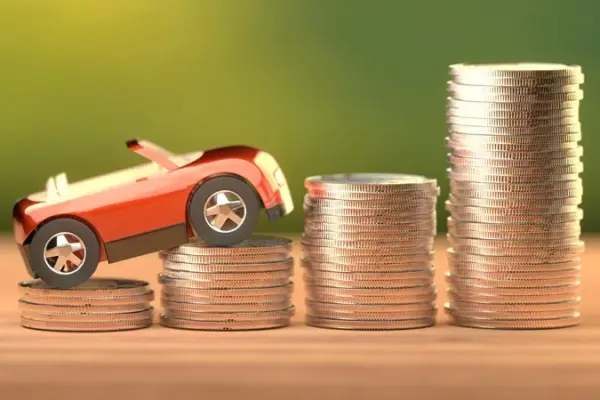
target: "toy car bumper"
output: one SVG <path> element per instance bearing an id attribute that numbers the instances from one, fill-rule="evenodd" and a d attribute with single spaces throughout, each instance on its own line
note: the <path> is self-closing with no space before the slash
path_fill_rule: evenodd
<path id="1" fill-rule="evenodd" d="M 18 245 L 19 250 L 27 271 L 29 275 L 33 278 L 37 278 L 38 277 L 34 274 L 29 261 L 29 245 Z"/>

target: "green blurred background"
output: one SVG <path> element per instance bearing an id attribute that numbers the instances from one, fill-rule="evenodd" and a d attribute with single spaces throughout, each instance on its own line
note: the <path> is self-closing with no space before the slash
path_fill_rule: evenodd
<path id="1" fill-rule="evenodd" d="M 600 52 L 599 0 L 444 1 L 259 0 L 177 0 L 163 1 L 143 0 L 33 1 L 1 0 L 0 5 L 0 178 L 0 230 L 10 230 L 10 210 L 17 197 L 42 189 L 48 175 L 66 171 L 71 181 L 137 164 L 143 160 L 126 150 L 124 140 L 137 136 L 151 140 L 177 153 L 232 144 L 250 144 L 274 153 L 289 179 L 298 208 L 293 214 L 275 223 L 261 222 L 261 231 L 302 231 L 303 178 L 310 175 L 343 172 L 405 172 L 438 177 L 442 190 L 439 205 L 440 232 L 446 229 L 443 202 L 447 196 L 444 106 L 448 64 L 462 62 L 542 61 L 582 64 L 586 78 L 581 115 L 584 130 L 585 164 L 584 231 L 600 232 L 600 208 L 594 207 L 600 196 L 600 157 L 594 157 L 600 141 L 593 128 L 598 124 Z"/>

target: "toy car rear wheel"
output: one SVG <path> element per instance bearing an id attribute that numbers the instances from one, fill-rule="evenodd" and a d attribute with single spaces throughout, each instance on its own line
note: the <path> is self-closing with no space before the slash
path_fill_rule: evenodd
<path id="1" fill-rule="evenodd" d="M 191 225 L 198 236 L 208 244 L 218 246 L 229 246 L 237 244 L 247 239 L 253 234 L 258 221 L 260 210 L 260 202 L 253 188 L 241 179 L 233 177 L 217 177 L 209 180 L 198 187 L 193 194 L 190 203 L 188 212 Z"/>
<path id="2" fill-rule="evenodd" d="M 100 245 L 94 232 L 83 223 L 77 220 L 69 218 L 59 218 L 51 221 L 41 226 L 32 239 L 29 250 L 31 269 L 40 279 L 50 286 L 61 289 L 68 289 L 84 283 L 94 274 L 100 259 Z"/>

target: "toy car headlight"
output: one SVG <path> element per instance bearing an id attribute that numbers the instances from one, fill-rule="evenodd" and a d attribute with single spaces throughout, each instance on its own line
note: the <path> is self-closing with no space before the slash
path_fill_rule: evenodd
<path id="1" fill-rule="evenodd" d="M 282 168 L 278 168 L 274 171 L 273 175 L 277 183 L 280 187 L 286 185 L 286 179 L 281 169 Z"/>

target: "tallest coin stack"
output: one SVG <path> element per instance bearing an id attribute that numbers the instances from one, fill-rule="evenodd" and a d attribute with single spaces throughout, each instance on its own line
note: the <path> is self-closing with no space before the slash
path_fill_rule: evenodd
<path id="1" fill-rule="evenodd" d="M 582 185 L 579 175 L 582 171 L 581 127 L 579 121 L 579 102 L 583 96 L 579 85 L 584 82 L 580 66 L 549 64 L 522 64 L 466 65 L 450 66 L 449 97 L 447 111 L 449 160 L 450 196 L 446 204 L 450 217 L 448 221 L 449 250 L 448 301 L 445 308 L 454 324 L 472 327 L 506 329 L 530 329 L 566 327 L 578 324 L 580 260 L 583 244 L 580 240 Z"/>

